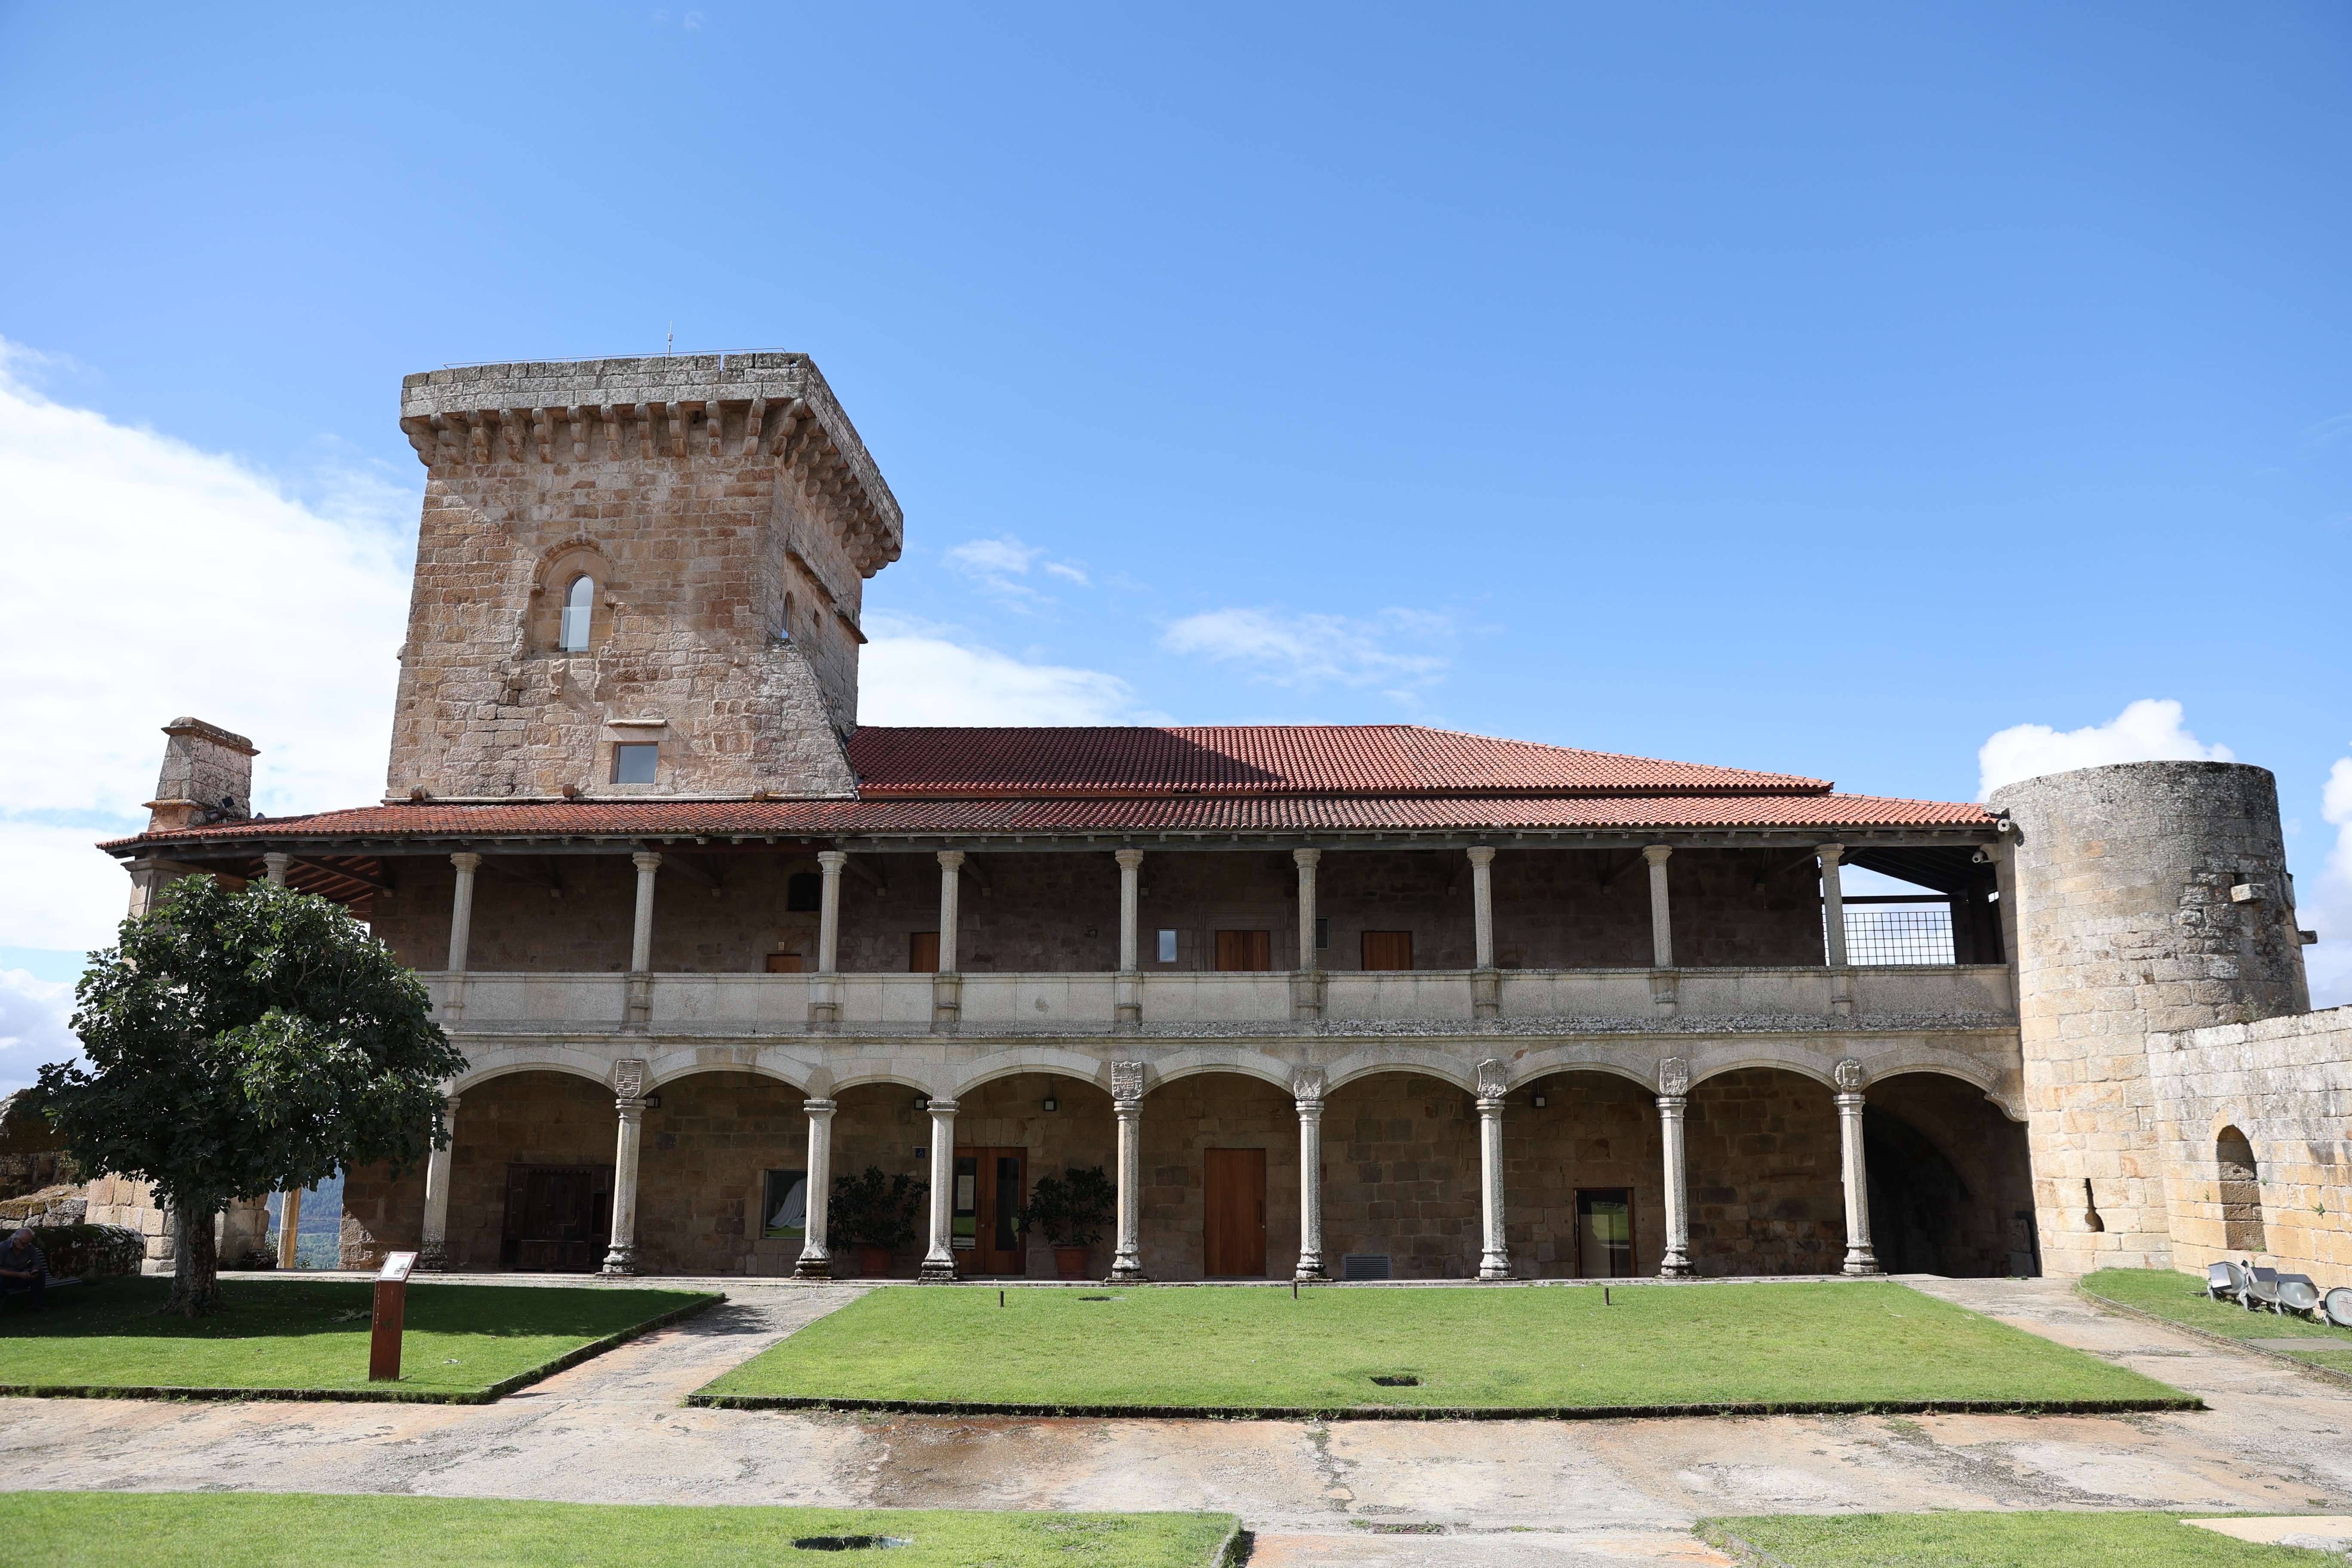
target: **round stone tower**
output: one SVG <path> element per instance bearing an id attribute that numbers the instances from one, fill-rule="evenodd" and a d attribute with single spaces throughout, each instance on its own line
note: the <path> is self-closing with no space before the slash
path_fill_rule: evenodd
<path id="1" fill-rule="evenodd" d="M 2039 1232 L 2046 1271 L 2071 1274 L 2112 1266 L 2170 1266 L 2170 1248 L 2158 1121 L 2147 1058 L 2146 1035 L 2307 1011 L 2308 993 L 2293 911 L 2273 776 L 2260 767 L 2210 762 L 2153 762 L 2098 767 L 2029 779 L 1993 792 L 1990 805 L 2011 819 L 2019 1014 Z"/>

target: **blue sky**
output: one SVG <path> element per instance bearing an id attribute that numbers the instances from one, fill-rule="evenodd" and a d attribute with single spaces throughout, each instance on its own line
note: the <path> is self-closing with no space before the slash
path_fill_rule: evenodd
<path id="1" fill-rule="evenodd" d="M 235 570 L 150 563 L 137 530 L 179 528 L 167 501 L 142 523 L 20 509 L 14 521 L 70 560 L 10 607 L 18 675 L 58 658 L 125 668 L 75 712 L 150 769 L 176 700 L 262 740 L 282 810 L 364 800 L 380 763 L 391 649 L 371 608 L 332 745 L 250 676 L 342 670 L 306 640 L 398 564 L 421 474 L 394 425 L 398 377 L 447 362 L 657 351 L 789 346 L 815 355 L 905 505 L 908 553 L 868 587 L 904 695 L 946 665 L 1064 718 L 1426 722 L 1561 743 L 1821 775 L 1869 793 L 1969 798 L 1987 738 L 2021 723 L 2105 735 L 2132 701 L 2179 701 L 2174 737 L 2276 769 L 2304 881 L 2318 886 L 2352 810 L 2346 598 L 2352 527 L 2352 11 L 2338 4 L 1412 7 L 748 6 L 482 6 L 449 16 L 323 6 L 0 9 L 0 334 L 23 405 L 88 415 L 87 438 L 161 441 L 218 504 L 231 469 L 327 527 L 331 571 L 241 548 Z M 82 763 L 68 719 L 58 761 L 86 791 L 0 789 L 15 826 L 67 846 L 135 817 L 145 782 Z M 0 933 L 17 951 L 70 949 L 119 884 L 101 860 L 89 901 Z M 100 584 L 173 640 L 75 638 L 79 583 Z"/>

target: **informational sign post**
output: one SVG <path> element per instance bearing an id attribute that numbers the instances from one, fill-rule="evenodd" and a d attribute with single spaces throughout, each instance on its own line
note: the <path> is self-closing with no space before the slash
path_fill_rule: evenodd
<path id="1" fill-rule="evenodd" d="M 369 1373 L 369 1381 L 397 1381 L 400 1377 L 405 1286 L 419 1254 L 413 1252 L 390 1252 L 374 1281 L 373 1324 Z"/>

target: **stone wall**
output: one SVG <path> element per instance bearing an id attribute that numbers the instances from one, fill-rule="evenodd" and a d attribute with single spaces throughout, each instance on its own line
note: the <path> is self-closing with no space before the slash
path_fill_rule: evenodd
<path id="1" fill-rule="evenodd" d="M 1874 1246 L 1883 1268 L 1891 1273 L 1923 1272 L 1956 1277 L 2032 1276 L 2040 1272 L 2034 1233 L 2033 1194 L 2025 1126 L 2008 1118 L 1971 1084 L 1940 1074 L 1911 1071 L 1871 1082 L 1866 1089 L 1865 1142 Z"/>
<path id="2" fill-rule="evenodd" d="M 814 366 L 800 355 L 753 355 L 477 367 L 408 378 L 402 421 L 428 471 L 387 781 L 389 795 L 487 798 L 691 794 L 839 795 L 855 787 L 842 739 L 856 724 L 856 671 L 862 581 L 898 553 L 898 508 Z M 559 644 L 560 601 L 583 573 L 596 583 L 588 649 L 569 652 Z M 656 784 L 619 785 L 612 774 L 615 743 L 651 741 L 661 746 Z"/>
<path id="3" fill-rule="evenodd" d="M 1118 962 L 1118 870 L 1108 853 L 975 853 L 959 881 L 959 963 L 965 973 L 1108 972 Z M 517 857 L 514 866 L 562 882 L 561 896 L 488 865 L 477 877 L 468 959 L 475 971 L 621 971 L 629 960 L 636 873 L 627 856 Z M 1507 850 L 1496 858 L 1496 959 L 1503 968 L 1647 966 L 1652 953 L 1646 879 L 1637 872 L 1602 889 L 1609 858 L 1589 851 Z M 662 873 L 656 896 L 653 968 L 663 973 L 758 973 L 772 952 L 797 952 L 814 969 L 817 915 L 786 910 L 790 877 L 818 870 L 814 853 L 704 851 L 685 858 L 725 879 L 719 893 L 675 870 Z M 1213 970 L 1217 930 L 1268 931 L 1275 969 L 1297 965 L 1296 870 L 1286 855 L 1255 852 L 1152 852 L 1145 859 L 1139 927 L 1146 972 Z M 1475 961 L 1470 874 L 1460 851 L 1327 852 L 1319 868 L 1318 911 L 1330 928 L 1319 966 L 1338 973 L 1361 969 L 1363 931 L 1409 931 L 1416 969 L 1469 969 Z M 1817 883 L 1799 875 L 1756 881 L 1786 858 L 1777 853 L 1691 850 L 1674 857 L 1672 904 L 1677 962 L 1689 966 L 1804 966 L 1823 963 Z M 839 965 L 845 973 L 905 972 L 913 934 L 939 930 L 940 869 L 932 855 L 860 856 L 885 880 L 886 892 L 852 874 L 842 880 Z M 455 872 L 445 855 L 394 860 L 398 895 L 373 900 L 373 926 L 405 963 L 428 971 L 445 966 Z M 1158 963 L 1158 930 L 1178 931 L 1177 961 Z"/>
<path id="4" fill-rule="evenodd" d="M 108 1174 L 89 1183 L 85 1220 L 91 1225 L 121 1226 L 144 1237 L 146 1251 L 144 1273 L 171 1273 L 176 1257 L 176 1240 L 172 1212 L 158 1202 L 149 1183 L 130 1177 Z M 266 1250 L 269 1229 L 267 1198 L 235 1201 L 215 1220 L 215 1236 L 221 1267 L 234 1267 L 244 1256 Z"/>
<path id="5" fill-rule="evenodd" d="M 2147 763 L 2087 769 L 2029 780 L 1995 792 L 1991 802 L 2016 822 L 2013 871 L 2021 1037 L 2041 1248 L 2049 1272 L 2073 1274 L 2109 1266 L 2163 1267 L 2170 1265 L 2170 1203 L 2164 1185 L 2147 1036 L 2305 1011 L 2308 1004 L 2272 774 L 2259 768 L 2222 763 Z"/>
<path id="6" fill-rule="evenodd" d="M 1692 1203 L 1691 1255 L 1700 1272 L 1709 1275 L 1834 1274 L 1842 1266 L 1845 1242 L 1839 1130 L 1832 1090 L 1809 1079 L 1783 1071 L 1759 1068 L 1724 1073 L 1692 1086 L 1686 1117 L 1686 1170 Z"/>
<path id="7" fill-rule="evenodd" d="M 2245 1259 L 2314 1277 L 2324 1289 L 2352 1284 L 2352 1006 L 2149 1037 L 2147 1060 L 2157 1107 L 2160 1160 L 2168 1195 L 2172 1264 L 2192 1273 L 2221 1258 Z M 2218 1142 L 2226 1129 L 2244 1134 L 2260 1180 L 2254 1217 L 2263 1234 L 2262 1246 L 2231 1245 L 2223 1216 Z"/>

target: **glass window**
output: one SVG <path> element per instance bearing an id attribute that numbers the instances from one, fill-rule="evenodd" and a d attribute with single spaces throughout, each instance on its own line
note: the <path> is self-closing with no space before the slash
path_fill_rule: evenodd
<path id="1" fill-rule="evenodd" d="M 1589 1279 L 1628 1278 L 1633 1275 L 1632 1225 L 1632 1193 L 1630 1189 L 1579 1189 L 1576 1194 L 1578 1275 Z"/>
<path id="2" fill-rule="evenodd" d="M 656 782 L 658 743 L 621 743 L 614 747 L 614 783 L 626 784 L 650 784 Z"/>
<path id="3" fill-rule="evenodd" d="M 1171 963 L 1177 961 L 1177 931 L 1164 929 L 1158 931 L 1158 963 Z"/>
<path id="4" fill-rule="evenodd" d="M 806 1172 L 799 1170 L 768 1170 L 765 1173 L 762 1236 L 768 1238 L 804 1239 L 805 1223 L 807 1190 Z"/>
<path id="5" fill-rule="evenodd" d="M 584 651 L 589 647 L 594 586 L 593 578 L 583 575 L 574 579 L 568 588 L 562 614 L 560 648 L 568 652 Z"/>

